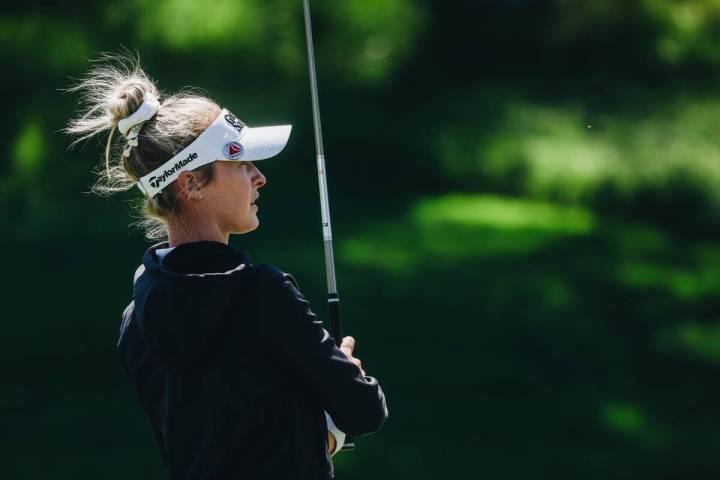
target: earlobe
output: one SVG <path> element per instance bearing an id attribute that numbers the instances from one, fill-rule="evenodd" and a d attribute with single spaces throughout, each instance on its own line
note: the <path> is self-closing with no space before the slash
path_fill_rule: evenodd
<path id="1" fill-rule="evenodd" d="M 189 201 L 193 199 L 197 200 L 201 200 L 204 198 L 203 194 L 198 191 L 188 190 L 186 192 L 187 196 L 187 200 Z"/>
<path id="2" fill-rule="evenodd" d="M 178 186 L 180 190 L 189 201 L 193 199 L 202 200 L 203 196 L 199 191 L 200 189 L 197 184 L 195 176 L 192 172 L 183 172 L 178 179 Z"/>

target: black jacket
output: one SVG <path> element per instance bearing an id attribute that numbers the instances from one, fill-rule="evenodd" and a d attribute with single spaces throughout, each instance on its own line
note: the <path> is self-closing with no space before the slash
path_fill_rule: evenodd
<path id="1" fill-rule="evenodd" d="M 124 369 L 149 420 L 171 480 L 230 479 L 332 479 L 332 462 L 327 453 L 327 430 L 323 409 L 329 413 L 340 430 L 357 436 L 378 430 L 388 416 L 384 396 L 377 379 L 362 376 L 358 368 L 349 362 L 308 306 L 293 277 L 270 265 L 252 265 L 246 252 L 236 253 L 228 246 L 217 242 L 196 242 L 177 246 L 160 264 L 154 250 L 168 245 L 158 244 L 147 251 L 134 279 L 134 299 L 124 312 L 118 347 Z"/>

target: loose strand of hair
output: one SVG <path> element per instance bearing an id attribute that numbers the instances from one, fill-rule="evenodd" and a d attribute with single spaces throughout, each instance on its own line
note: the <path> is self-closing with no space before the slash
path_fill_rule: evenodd
<path id="1" fill-rule="evenodd" d="M 109 179 L 111 176 L 110 163 L 110 159 L 111 147 L 113 135 L 116 129 L 116 125 L 113 125 L 109 133 L 108 138 L 106 143 L 105 154 L 105 160 L 106 172 Z"/>

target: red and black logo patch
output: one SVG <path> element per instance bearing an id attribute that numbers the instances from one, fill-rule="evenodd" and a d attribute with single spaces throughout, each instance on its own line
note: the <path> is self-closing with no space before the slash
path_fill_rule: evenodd
<path id="1" fill-rule="evenodd" d="M 235 159 L 240 157 L 243 153 L 244 149 L 242 145 L 238 142 L 232 141 L 225 144 L 224 149 L 224 154 L 226 158 L 231 159 Z"/>

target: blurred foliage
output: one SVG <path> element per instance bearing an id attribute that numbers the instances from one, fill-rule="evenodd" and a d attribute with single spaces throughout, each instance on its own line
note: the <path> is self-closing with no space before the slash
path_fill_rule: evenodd
<path id="1" fill-rule="evenodd" d="M 593 112 L 576 104 L 567 106 L 532 103 L 503 98 L 501 111 L 490 130 L 473 125 L 472 116 L 455 124 L 447 124 L 438 137 L 436 151 L 439 158 L 445 159 L 448 175 L 469 186 L 489 183 L 497 187 L 510 186 L 515 193 L 570 202 L 590 202 L 610 188 L 625 206 L 637 192 L 649 189 L 663 189 L 681 177 L 709 202 L 717 203 L 720 199 L 716 186 L 720 183 L 720 137 L 716 119 L 720 117 L 720 102 L 713 96 L 695 99 L 665 98 L 662 104 L 648 105 L 640 112 Z"/>
<path id="2" fill-rule="evenodd" d="M 260 6 L 261 2 L 249 0 L 240 1 L 224 0 L 214 1 L 212 9 L 201 3 L 188 0 L 170 0 L 154 1 L 140 0 L 126 5 L 128 17 L 136 19 L 135 26 L 138 37 L 145 41 L 158 42 L 172 49 L 211 48 L 216 45 L 234 48 L 255 48 L 263 40 L 262 35 L 264 31 L 263 19 L 268 17 L 267 10 L 263 11 Z"/>
<path id="3" fill-rule="evenodd" d="M 388 81 L 393 73 L 402 66 L 409 55 L 414 54 L 419 32 L 426 20 L 423 7 L 420 1 L 396 0 L 348 0 L 334 4 L 326 1 L 325 15 L 327 15 L 328 29 L 327 35 L 331 36 L 332 49 L 327 52 L 329 60 L 338 74 L 359 86 L 366 85 L 374 86 L 383 81 Z"/>
<path id="4" fill-rule="evenodd" d="M 662 446 L 668 442 L 668 435 L 658 427 L 653 424 L 643 409 L 637 406 L 624 403 L 608 403 L 604 408 L 602 412 L 602 417 L 608 429 L 628 438 L 637 440 L 644 444 L 649 448 L 655 449 Z"/>
<path id="5" fill-rule="evenodd" d="M 602 36 L 609 30 L 623 30 L 627 28 L 637 28 L 642 35 L 636 37 L 636 45 L 644 47 L 647 58 L 660 62 L 675 65 L 699 62 L 708 64 L 714 67 L 720 65 L 720 51 L 715 44 L 720 38 L 720 4 L 713 0 L 682 0 L 676 1 L 654 0 L 591 0 L 580 2 L 569 0 L 553 0 L 558 15 L 555 33 L 551 38 L 560 45 L 566 45 L 580 38 L 589 41 L 597 40 L 597 36 Z"/>
<path id="6" fill-rule="evenodd" d="M 421 168 L 414 172 L 413 192 L 431 184 L 436 188 L 484 189 L 625 211 L 671 188 L 682 190 L 691 206 L 711 209 L 718 200 L 715 187 L 720 173 L 715 119 L 720 110 L 713 81 L 718 70 L 720 6 L 715 1 L 571 1 L 455 2 L 454 6 L 426 0 L 353 0 L 313 5 L 322 96 L 327 118 L 346 126 L 329 133 L 327 144 L 350 145 L 349 161 L 337 166 L 342 179 L 355 177 L 353 166 L 379 154 L 413 159 Z M 1 53 L 5 62 L 17 64 L 18 75 L 5 82 L 34 94 L 11 99 L 10 110 L 18 113 L 5 135 L 8 145 L 25 144 L 25 150 L 11 150 L 12 165 L 27 164 L 27 148 L 32 148 L 26 124 L 42 117 L 44 129 L 56 130 L 68 119 L 68 109 L 44 110 L 48 102 L 58 103 L 57 90 L 87 69 L 94 52 L 128 46 L 139 49 L 160 86 L 171 90 L 189 84 L 202 85 L 210 94 L 246 111 L 272 117 L 272 112 L 307 122 L 305 49 L 300 5 L 293 0 L 215 2 L 212 8 L 185 0 L 87 3 L 78 17 L 56 6 L 14 8 L 0 18 L 0 37 L 14 47 Z M 47 158 L 64 147 L 65 138 L 37 139 L 49 143 L 35 161 L 42 192 L 53 193 L 59 171 Z M 29 180 L 14 169 L 2 179 L 0 203 L 23 204 L 18 195 Z M 87 183 L 87 163 L 74 163 L 72 172 L 63 164 L 62 174 L 77 186 Z M 392 178 L 405 173 L 405 162 L 390 164 L 386 188 L 398 189 Z M 373 145 L 367 144 L 367 128 L 374 129 Z"/>
<path id="7" fill-rule="evenodd" d="M 720 2 L 713 0 L 455 0 L 347 0 L 311 2 L 340 291 L 348 329 L 357 338 L 366 369 L 381 379 L 389 400 L 391 419 L 380 434 L 362 440 L 356 452 L 337 456 L 338 478 L 528 478 L 715 478 L 720 474 L 714 425 L 718 420 L 720 249 L 718 245 L 720 161 Z M 3 385 L 0 389 L 0 474 L 3 478 L 163 476 L 147 427 L 118 368 L 113 347 L 121 312 L 130 297 L 132 274 L 146 245 L 138 231 L 128 227 L 127 206 L 141 198 L 137 190 L 107 201 L 86 194 L 100 160 L 104 138 L 67 151 L 69 140 L 58 132 L 78 108 L 76 97 L 60 92 L 88 69 L 98 52 L 137 48 L 149 74 L 168 92 L 193 84 L 253 125 L 293 122 L 293 138 L 282 156 L 260 165 L 269 180 L 262 197 L 260 230 L 232 241 L 259 262 L 273 263 L 294 274 L 322 318 L 324 285 L 314 150 L 301 1 L 289 0 L 217 0 L 211 4 L 186 0 L 56 2 L 33 0 L 4 6 L 0 18 L 5 106 L 0 137 L 6 152 L 0 166 L 0 243 L 4 248 L 6 323 L 1 345 Z"/>
<path id="8" fill-rule="evenodd" d="M 720 325 L 716 324 L 712 324 L 706 325 L 701 323 L 686 321 L 661 332 L 657 335 L 658 341 L 658 345 L 662 348 L 669 350 L 678 350 L 698 358 L 704 361 L 713 363 L 720 364 Z"/>

